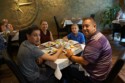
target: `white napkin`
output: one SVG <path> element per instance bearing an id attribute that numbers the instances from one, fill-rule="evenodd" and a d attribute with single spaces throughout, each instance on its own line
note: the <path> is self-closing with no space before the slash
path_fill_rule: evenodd
<path id="1" fill-rule="evenodd" d="M 85 46 L 85 44 L 80 44 L 82 49 L 84 50 Z"/>

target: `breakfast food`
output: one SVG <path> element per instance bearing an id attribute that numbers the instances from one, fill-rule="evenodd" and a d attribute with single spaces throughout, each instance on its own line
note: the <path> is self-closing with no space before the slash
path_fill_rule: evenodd
<path id="1" fill-rule="evenodd" d="M 70 48 L 74 48 L 74 46 L 72 45 L 70 45 Z"/>
<path id="2" fill-rule="evenodd" d="M 79 42 L 72 40 L 67 41 L 71 44 L 77 44 Z"/>
<path id="3" fill-rule="evenodd" d="M 54 42 L 51 41 L 41 44 L 46 47 L 48 47 L 56 45 L 56 43 Z"/>
<path id="4" fill-rule="evenodd" d="M 42 50 L 44 53 L 47 53 L 51 55 L 52 54 L 56 53 L 57 51 L 57 49 L 53 47 L 49 48 L 46 48 Z"/>

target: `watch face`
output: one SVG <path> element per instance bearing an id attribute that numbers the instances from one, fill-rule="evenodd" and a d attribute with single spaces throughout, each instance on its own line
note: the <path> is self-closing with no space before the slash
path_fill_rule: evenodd
<path id="1" fill-rule="evenodd" d="M 37 0 L 15 0 L 13 1 L 12 10 L 13 12 L 12 13 L 13 17 L 12 15 L 13 19 L 12 20 L 15 27 L 18 28 L 22 28 L 27 26 L 33 23 L 37 15 L 38 11 L 38 4 Z"/>

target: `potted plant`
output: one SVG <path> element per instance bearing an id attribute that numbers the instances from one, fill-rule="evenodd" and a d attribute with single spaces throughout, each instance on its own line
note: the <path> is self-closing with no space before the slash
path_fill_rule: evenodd
<path id="1" fill-rule="evenodd" d="M 107 24 L 110 28 L 111 26 L 112 21 L 116 19 L 116 16 L 119 10 L 120 10 L 120 6 L 116 5 L 112 7 L 107 7 L 105 11 L 102 12 L 100 16 L 101 16 L 100 24 L 103 26 L 103 29 Z"/>

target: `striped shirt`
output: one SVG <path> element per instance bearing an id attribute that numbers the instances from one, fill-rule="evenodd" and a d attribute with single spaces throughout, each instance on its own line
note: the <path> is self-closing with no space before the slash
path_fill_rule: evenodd
<path id="1" fill-rule="evenodd" d="M 83 53 L 82 57 L 85 57 L 83 58 L 89 62 L 90 63 L 86 66 L 84 66 L 84 67 L 89 74 L 90 74 L 91 78 L 93 78 L 93 79 L 101 81 L 105 79 L 109 72 L 111 68 L 112 56 L 112 50 L 108 40 L 106 38 L 102 33 L 98 32 L 97 32 L 87 41 L 86 46 Z"/>

